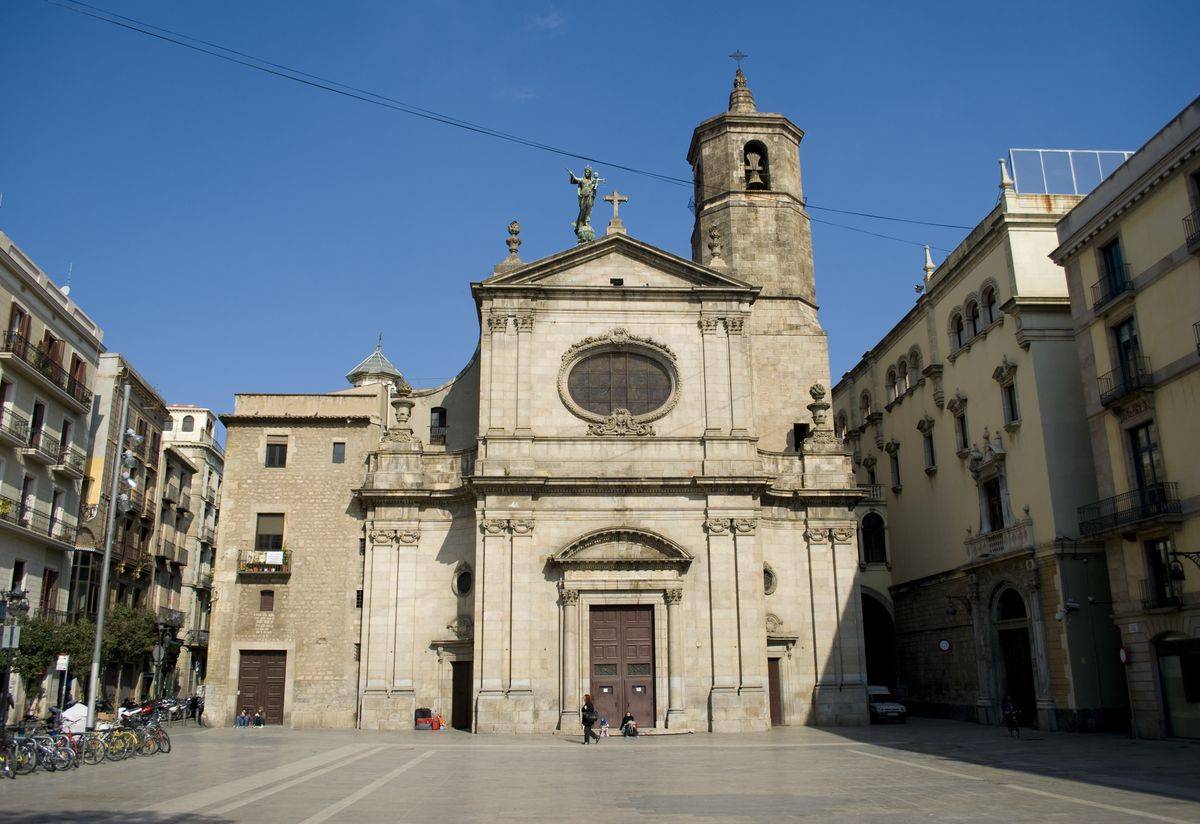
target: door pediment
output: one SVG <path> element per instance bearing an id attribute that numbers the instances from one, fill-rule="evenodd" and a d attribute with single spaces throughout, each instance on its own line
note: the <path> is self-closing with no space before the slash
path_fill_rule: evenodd
<path id="1" fill-rule="evenodd" d="M 694 559 L 683 548 L 668 539 L 649 531 L 632 528 L 607 528 L 588 533 L 576 539 L 550 558 L 551 565 L 563 567 L 607 567 L 620 566 L 649 568 L 676 567 L 686 567 Z"/>

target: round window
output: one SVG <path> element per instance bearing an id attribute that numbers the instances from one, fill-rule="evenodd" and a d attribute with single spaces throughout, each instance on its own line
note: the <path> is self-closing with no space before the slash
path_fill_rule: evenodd
<path id="1" fill-rule="evenodd" d="M 471 568 L 463 565 L 455 574 L 453 581 L 453 588 L 456 594 L 460 596 L 464 596 L 470 593 L 473 583 L 473 574 Z"/>
<path id="2" fill-rule="evenodd" d="M 571 399 L 582 409 L 597 415 L 608 415 L 619 409 L 623 409 L 636 416 L 649 414 L 665 405 L 670 398 L 672 389 L 671 377 L 666 367 L 654 358 L 635 352 L 612 351 L 598 353 L 583 358 L 572 368 L 566 385 Z"/>

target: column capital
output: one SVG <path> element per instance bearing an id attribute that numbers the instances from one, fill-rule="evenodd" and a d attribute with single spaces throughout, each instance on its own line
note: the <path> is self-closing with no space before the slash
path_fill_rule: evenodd
<path id="1" fill-rule="evenodd" d="M 669 588 L 664 591 L 664 598 L 666 603 L 670 606 L 677 605 L 682 602 L 683 594 L 682 588 Z"/>
<path id="2" fill-rule="evenodd" d="M 699 328 L 703 334 L 715 334 L 719 332 L 722 326 L 720 317 L 707 315 L 702 315 L 698 322 Z"/>
<path id="3" fill-rule="evenodd" d="M 404 528 L 396 530 L 395 534 L 399 544 L 411 545 L 419 543 L 421 533 L 419 529 L 415 528 Z"/>
<path id="4" fill-rule="evenodd" d="M 733 520 L 733 527 L 737 534 L 742 535 L 754 534 L 757 526 L 757 519 L 753 518 L 738 518 Z"/>
<path id="5" fill-rule="evenodd" d="M 727 518 L 709 518 L 704 521 L 703 527 L 706 532 L 711 535 L 721 535 L 728 534 L 731 528 L 731 519 Z"/>
<path id="6" fill-rule="evenodd" d="M 506 533 L 509 527 L 509 522 L 507 519 L 485 518 L 480 521 L 480 529 L 486 535 L 500 535 Z"/>
<path id="7" fill-rule="evenodd" d="M 368 540 L 373 545 L 385 545 L 394 543 L 397 539 L 397 531 L 393 529 L 378 529 L 368 531 Z"/>
<path id="8" fill-rule="evenodd" d="M 487 325 L 490 332 L 495 333 L 503 333 L 507 331 L 508 327 L 508 315 L 506 314 L 493 312 L 487 316 Z"/>
<path id="9" fill-rule="evenodd" d="M 525 332 L 531 332 L 534 324 L 534 317 L 532 313 L 522 314 L 516 316 L 516 325 L 518 333 Z"/>
<path id="10" fill-rule="evenodd" d="M 534 531 L 535 521 L 529 518 L 510 519 L 509 525 L 514 535 L 529 535 Z"/>
<path id="11" fill-rule="evenodd" d="M 725 319 L 725 323 L 726 329 L 729 335 L 742 335 L 744 331 L 745 316 L 738 315 L 736 316 L 730 316 Z"/>
<path id="12" fill-rule="evenodd" d="M 562 601 L 564 605 L 574 605 L 578 603 L 580 593 L 578 589 L 563 587 L 560 590 Z"/>

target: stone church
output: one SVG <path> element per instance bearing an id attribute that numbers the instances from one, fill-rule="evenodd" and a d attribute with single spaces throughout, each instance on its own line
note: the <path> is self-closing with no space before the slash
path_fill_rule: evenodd
<path id="1" fill-rule="evenodd" d="M 859 724 L 867 720 L 854 506 L 861 495 L 829 414 L 827 342 L 818 321 L 809 225 L 802 194 L 799 146 L 804 133 L 784 115 L 760 112 L 739 68 L 727 109 L 695 128 L 687 156 L 695 178 L 695 220 L 689 261 L 630 236 L 616 215 L 599 238 L 585 222 L 578 245 L 534 262 L 519 259 L 519 225 L 509 226 L 509 256 L 471 288 L 481 323 L 478 351 L 458 376 L 438 388 L 413 389 L 379 348 L 349 374 L 351 388 L 322 395 L 239 394 L 227 423 L 227 456 L 207 684 L 209 720 L 226 724 L 240 709 L 263 707 L 270 724 L 410 729 L 417 708 L 430 707 L 458 727 L 479 732 L 578 732 L 584 693 L 613 724 L 629 710 L 645 730 L 743 732 L 781 724 Z"/>

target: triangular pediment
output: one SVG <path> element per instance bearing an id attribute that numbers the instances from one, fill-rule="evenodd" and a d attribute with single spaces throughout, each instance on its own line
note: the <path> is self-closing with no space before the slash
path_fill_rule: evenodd
<path id="1" fill-rule="evenodd" d="M 687 290 L 709 289 L 745 292 L 748 297 L 757 293 L 758 288 L 725 273 L 693 262 L 624 235 L 611 235 L 589 243 L 580 245 L 551 256 L 496 275 L 474 286 L 478 289 L 532 288 L 561 289 L 597 287 L 614 288 L 612 280 L 618 277 L 624 284 L 616 288 L 639 289 L 651 288 Z"/>
<path id="2" fill-rule="evenodd" d="M 567 566 L 624 566 L 653 567 L 690 564 L 692 556 L 675 543 L 655 533 L 634 528 L 611 528 L 594 531 L 578 538 L 550 558 L 552 564 Z"/>

